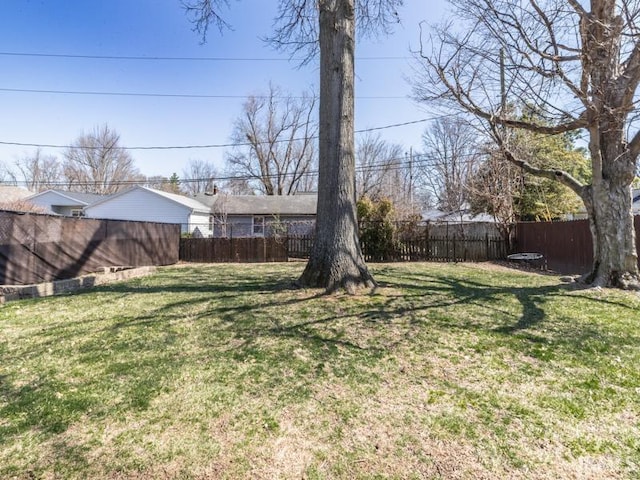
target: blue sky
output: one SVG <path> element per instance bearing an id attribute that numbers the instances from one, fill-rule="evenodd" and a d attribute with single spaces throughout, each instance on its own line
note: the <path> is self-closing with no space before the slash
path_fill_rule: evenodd
<path id="1" fill-rule="evenodd" d="M 244 96 L 266 92 L 270 81 L 295 95 L 318 85 L 317 62 L 298 68 L 298 63 L 287 61 L 288 56 L 274 51 L 259 39 L 270 33 L 277 0 L 245 0 L 234 2 L 224 16 L 234 28 L 221 35 L 213 28 L 205 45 L 201 43 L 177 0 L 1 0 L 0 5 L 0 100 L 3 109 L 0 118 L 0 142 L 66 145 L 97 125 L 107 123 L 119 133 L 124 147 L 228 144 L 233 121 L 240 114 Z M 356 55 L 356 130 L 419 120 L 433 115 L 409 99 L 411 88 L 406 79 L 412 73 L 411 59 L 383 59 L 379 57 L 410 57 L 409 49 L 418 47 L 420 21 L 435 23 L 446 14 L 445 0 L 405 0 L 405 7 L 398 12 L 402 21 L 392 36 L 360 41 Z M 213 161 L 221 170 L 224 165 L 224 148 L 201 149 L 132 151 L 137 167 L 146 175 L 180 174 L 191 158 Z M 153 57 L 219 57 L 239 59 L 258 58 L 264 61 L 213 61 L 90 59 L 10 55 L 10 53 Z M 381 130 L 384 139 L 418 151 L 421 146 L 421 136 L 426 123 Z M 6 89 L 92 92 L 182 94 L 231 96 L 236 98 L 182 98 L 59 94 L 17 92 Z M 34 151 L 31 147 L 0 145 L 0 162 L 10 165 L 18 158 Z M 43 148 L 43 152 L 61 157 L 63 150 Z"/>

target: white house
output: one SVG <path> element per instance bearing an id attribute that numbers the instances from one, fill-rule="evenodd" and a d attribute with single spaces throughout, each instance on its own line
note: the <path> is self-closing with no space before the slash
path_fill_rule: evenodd
<path id="1" fill-rule="evenodd" d="M 103 219 L 130 220 L 181 224 L 181 231 L 199 236 L 210 236 L 209 224 L 210 208 L 192 198 L 181 195 L 170 193 L 141 186 L 135 186 L 130 189 L 117 193 L 86 207 L 83 211 L 87 217 Z"/>
<path id="2" fill-rule="evenodd" d="M 25 198 L 25 200 L 37 206 L 41 207 L 50 213 L 68 216 L 80 217 L 84 215 L 83 209 L 88 206 L 109 197 L 109 196 L 50 189 Z"/>

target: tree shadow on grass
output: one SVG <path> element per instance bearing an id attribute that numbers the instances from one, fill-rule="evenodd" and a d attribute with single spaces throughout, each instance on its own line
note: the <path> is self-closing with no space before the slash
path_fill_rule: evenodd
<path id="1" fill-rule="evenodd" d="M 370 362 L 377 362 L 401 343 L 411 346 L 422 333 L 445 331 L 468 331 L 492 338 L 517 339 L 525 354 L 535 354 L 540 343 L 586 362 L 591 358 L 583 347 L 600 348 L 604 354 L 639 341 L 634 335 L 612 339 L 598 325 L 575 325 L 570 318 L 549 318 L 549 301 L 563 299 L 596 302 L 622 309 L 632 308 L 624 304 L 577 293 L 567 284 L 513 286 L 431 272 L 413 273 L 391 268 L 377 268 L 380 289 L 353 301 L 353 297 L 325 296 L 320 291 L 296 289 L 293 279 L 282 273 L 261 275 L 247 269 L 210 278 L 193 268 L 174 277 L 141 280 L 95 288 L 96 297 L 87 296 L 88 301 L 102 301 L 106 312 L 115 299 L 132 295 L 167 295 L 160 303 L 139 311 L 124 312 L 109 322 L 99 319 L 67 325 L 62 322 L 34 333 L 38 345 L 25 353 L 36 366 L 39 356 L 70 357 L 64 361 L 87 373 L 75 377 L 62 366 L 34 367 L 34 379 L 20 379 L 15 372 L 0 378 L 0 418 L 8 420 L 0 426 L 0 445 L 34 429 L 48 436 L 62 435 L 72 424 L 87 419 L 143 414 L 160 394 L 175 388 L 175 379 L 196 363 L 225 373 L 218 381 L 230 388 L 250 388 L 267 396 L 287 382 L 281 373 L 290 368 L 302 372 L 291 387 L 308 394 L 322 375 L 351 376 L 366 384 Z M 10 366 L 8 353 L 0 349 L 0 359 Z M 184 347 L 192 341 L 196 348 L 191 352 Z M 456 317 L 457 312 L 472 311 L 471 315 Z M 293 350 L 300 350 L 304 359 L 297 358 Z M 72 454 L 82 456 L 80 449 Z M 397 335 L 386 334 L 393 329 Z"/>
<path id="2" fill-rule="evenodd" d="M 489 283 L 467 278 L 439 275 L 431 271 L 423 275 L 418 273 L 404 274 L 400 282 L 393 279 L 380 282 L 380 286 L 400 289 L 405 293 L 401 297 L 390 299 L 378 313 L 383 318 L 401 314 L 410 315 L 420 328 L 426 328 L 433 321 L 427 312 L 431 311 L 450 312 L 452 308 L 462 312 L 474 311 L 472 315 L 462 315 L 457 320 L 452 313 L 445 313 L 447 320 L 437 323 L 442 328 L 474 331 L 488 335 L 510 337 L 528 343 L 535 351 L 542 342 L 551 349 L 555 349 L 589 362 L 595 349 L 602 353 L 615 353 L 619 348 L 636 344 L 640 341 L 638 336 L 630 333 L 616 335 L 603 325 L 576 321 L 569 312 L 556 312 L 553 305 L 562 302 L 571 302 L 586 310 L 590 309 L 589 305 L 619 309 L 627 314 L 640 313 L 636 307 L 623 302 L 581 293 L 586 288 L 576 284 L 559 283 L 550 285 L 523 285 L 513 286 Z M 395 275 L 393 270 L 387 271 L 382 269 L 382 277 Z"/>

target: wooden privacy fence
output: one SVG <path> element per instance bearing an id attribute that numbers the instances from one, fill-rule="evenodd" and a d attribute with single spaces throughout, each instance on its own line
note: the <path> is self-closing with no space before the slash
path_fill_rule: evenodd
<path id="1" fill-rule="evenodd" d="M 178 242 L 181 226 L 174 224 L 90 219 L 5 211 L 0 211 L 0 285 L 30 284 L 70 278 L 98 271 L 103 267 L 120 266 L 143 266 L 172 264 L 178 262 Z"/>
<path id="2" fill-rule="evenodd" d="M 288 262 L 287 243 L 286 238 L 278 237 L 249 237 L 245 238 L 180 238 L 180 260 L 190 262 L 218 263 L 235 262 L 247 263 L 252 262 Z"/>
<path id="3" fill-rule="evenodd" d="M 287 239 L 287 252 L 289 258 L 305 259 L 309 257 L 312 245 L 313 245 L 314 237 L 313 235 L 297 235 L 295 236 L 289 236 Z"/>
<path id="4" fill-rule="evenodd" d="M 492 237 L 487 234 L 483 236 L 467 237 L 449 236 L 430 236 L 422 238 L 405 239 L 394 246 L 393 250 L 387 258 L 376 258 L 368 252 L 367 245 L 363 245 L 363 252 L 367 261 L 374 261 L 378 260 L 387 261 L 426 261 L 449 262 L 462 262 L 469 261 L 474 262 L 505 259 L 507 255 L 507 244 L 501 237 Z"/>
<path id="5" fill-rule="evenodd" d="M 516 225 L 515 249 L 519 252 L 537 252 L 543 255 L 548 269 L 567 274 L 580 274 L 589 272 L 593 263 L 593 244 L 588 220 L 573 220 L 575 221 L 551 222 L 521 222 Z M 640 254 L 640 216 L 635 216 L 634 220 L 636 235 L 636 247 Z"/>
<path id="6" fill-rule="evenodd" d="M 182 238 L 180 242 L 180 261 L 215 263 L 220 262 L 283 262 L 293 258 L 304 259 L 309 257 L 314 238 L 308 234 L 273 238 Z M 489 236 L 461 237 L 454 235 L 450 236 L 418 236 L 393 243 L 393 247 L 383 250 L 375 249 L 363 242 L 362 247 L 365 260 L 369 262 L 384 261 L 431 261 L 448 262 L 481 261 L 504 259 L 508 253 L 506 243 L 500 238 Z"/>

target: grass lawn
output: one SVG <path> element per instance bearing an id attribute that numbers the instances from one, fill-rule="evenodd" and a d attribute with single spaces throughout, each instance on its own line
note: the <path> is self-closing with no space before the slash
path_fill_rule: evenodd
<path id="1" fill-rule="evenodd" d="M 520 272 L 484 264 L 404 264 L 371 266 L 380 286 L 373 294 L 323 296 L 317 291 L 292 289 L 303 264 L 195 265 L 164 268 L 152 276 L 72 295 L 10 303 L 0 307 L 0 478 L 216 479 L 233 478 L 361 479 L 378 478 L 479 479 L 640 478 L 640 299 L 637 294 L 604 290 L 580 290 L 562 283 L 556 277 Z"/>

